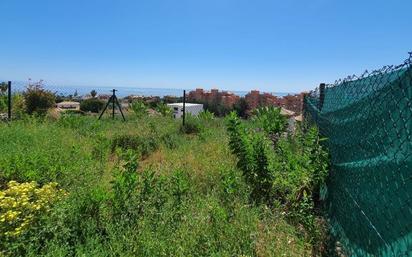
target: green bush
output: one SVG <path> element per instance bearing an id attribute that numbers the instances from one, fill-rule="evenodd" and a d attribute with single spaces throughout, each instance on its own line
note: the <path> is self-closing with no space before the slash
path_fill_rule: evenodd
<path id="1" fill-rule="evenodd" d="M 230 139 L 229 144 L 232 150 L 238 157 L 238 167 L 242 170 L 247 183 L 252 187 L 251 196 L 251 200 L 258 202 L 265 202 L 270 204 L 272 200 L 273 188 L 273 181 L 275 175 L 271 169 L 271 163 L 273 160 L 269 141 L 261 134 L 249 132 L 234 112 L 233 111 L 228 118 L 228 130 Z"/>
<path id="2" fill-rule="evenodd" d="M 156 107 L 155 110 L 161 114 L 163 116 L 168 117 L 172 117 L 172 115 L 173 113 L 171 108 L 166 104 L 165 103 L 159 102 Z"/>
<path id="3" fill-rule="evenodd" d="M 198 114 L 199 119 L 206 121 L 210 121 L 214 119 L 215 118 L 213 113 L 207 110 L 203 111 Z"/>
<path id="4" fill-rule="evenodd" d="M 125 219 L 131 220 L 136 218 L 137 216 L 138 209 L 134 208 L 135 204 L 138 200 L 136 197 L 138 179 L 137 175 L 138 161 L 138 157 L 133 151 L 129 150 L 124 152 L 120 159 L 125 161 L 120 169 L 116 169 L 114 176 L 114 181 L 112 182 L 113 192 L 113 212 L 116 217 L 125 221 Z"/>
<path id="5" fill-rule="evenodd" d="M 252 118 L 252 122 L 255 127 L 263 129 L 269 136 L 276 136 L 285 131 L 287 123 L 286 118 L 280 114 L 282 108 L 278 107 L 271 106 L 269 107 L 262 107 L 254 110 Z"/>
<path id="6" fill-rule="evenodd" d="M 117 135 L 119 136 L 115 136 L 112 142 L 112 146 L 111 147 L 113 153 L 117 147 L 123 150 L 134 150 L 138 152 L 142 157 L 146 157 L 151 153 L 156 150 L 159 146 L 159 144 L 158 139 L 152 136 L 144 137 L 137 135 Z"/>
<path id="7" fill-rule="evenodd" d="M 238 158 L 238 167 L 242 170 L 246 181 L 251 186 L 251 200 L 255 202 L 264 202 L 275 207 L 279 204 L 287 211 L 287 215 L 293 222 L 303 225 L 310 237 L 315 238 L 319 236 L 315 224 L 314 204 L 318 200 L 320 188 L 324 183 L 328 173 L 328 154 L 320 143 L 321 139 L 316 128 L 312 127 L 304 134 L 298 127 L 295 136 L 281 137 L 274 143 L 269 140 L 269 136 L 280 132 L 282 122 L 278 122 L 274 127 L 266 123 L 270 120 L 277 121 L 278 112 L 266 111 L 256 115 L 261 119 L 251 128 L 247 128 L 235 113 L 231 113 L 227 119 L 227 128 L 229 136 L 229 145 L 233 152 Z M 262 128 L 264 132 L 259 133 L 255 129 L 258 124 L 267 128 Z"/>
<path id="8" fill-rule="evenodd" d="M 52 108 L 55 104 L 55 95 L 51 92 L 47 90 L 44 89 L 41 84 L 36 84 L 34 85 L 29 85 L 24 93 L 23 93 L 26 110 L 27 113 L 30 114 L 36 113 L 39 114 L 46 114 L 48 110 L 48 109 Z"/>
<path id="9" fill-rule="evenodd" d="M 26 109 L 25 100 L 23 95 L 19 93 L 14 93 L 12 96 L 12 113 L 13 119 L 17 119 L 21 118 L 25 115 L 26 111 Z"/>
<path id="10" fill-rule="evenodd" d="M 0 95 L 0 112 L 6 112 L 7 110 L 7 96 Z"/>
<path id="11" fill-rule="evenodd" d="M 1 82 L 0 85 L 0 95 L 5 95 L 7 90 L 8 90 L 8 83 L 6 82 Z"/>
<path id="12" fill-rule="evenodd" d="M 135 115 L 139 118 L 140 118 L 148 114 L 148 108 L 144 102 L 142 101 L 134 101 L 130 106 Z"/>
<path id="13" fill-rule="evenodd" d="M 105 104 L 104 102 L 96 98 L 88 98 L 90 99 L 83 100 L 80 105 L 80 110 L 84 112 L 86 112 L 99 113 L 103 108 Z"/>

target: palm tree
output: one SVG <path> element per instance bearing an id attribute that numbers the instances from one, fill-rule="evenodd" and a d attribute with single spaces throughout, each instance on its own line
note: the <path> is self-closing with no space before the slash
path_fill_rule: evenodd
<path id="1" fill-rule="evenodd" d="M 90 95 L 93 97 L 91 98 L 95 98 L 97 94 L 97 91 L 96 90 L 92 90 L 90 93 Z"/>

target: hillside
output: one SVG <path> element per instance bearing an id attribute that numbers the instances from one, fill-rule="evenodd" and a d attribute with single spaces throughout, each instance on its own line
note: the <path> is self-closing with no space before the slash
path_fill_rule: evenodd
<path id="1" fill-rule="evenodd" d="M 246 182 L 237 162 L 238 158 L 232 153 L 224 120 L 212 117 L 189 120 L 196 129 L 190 135 L 180 131 L 180 120 L 159 116 L 129 117 L 127 122 L 107 120 L 97 121 L 94 117 L 67 115 L 57 120 L 42 119 L 29 117 L 9 124 L 0 123 L 0 179 L 2 212 L 0 249 L 3 255 L 88 256 L 310 256 L 314 242 L 296 223 L 286 216 L 281 206 L 270 205 L 251 199 L 252 187 Z M 43 204 L 37 209 L 27 207 L 37 203 Z M 58 184 L 42 191 L 50 182 Z M 16 203 L 6 202 L 6 198 L 13 199 Z M 41 194 L 47 194 L 46 199 L 41 198 Z"/>

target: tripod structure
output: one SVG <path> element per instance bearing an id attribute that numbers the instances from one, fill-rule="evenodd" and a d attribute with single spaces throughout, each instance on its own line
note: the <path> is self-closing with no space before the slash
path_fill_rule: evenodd
<path id="1" fill-rule="evenodd" d="M 109 99 L 106 105 L 100 115 L 98 119 L 99 121 L 108 107 L 111 102 L 112 104 L 112 119 L 114 119 L 115 113 L 115 105 L 117 105 L 119 109 L 121 114 L 124 121 L 126 121 L 126 120 L 122 111 L 122 109 L 115 92 L 118 90 L 113 89 L 112 91 L 112 95 Z"/>

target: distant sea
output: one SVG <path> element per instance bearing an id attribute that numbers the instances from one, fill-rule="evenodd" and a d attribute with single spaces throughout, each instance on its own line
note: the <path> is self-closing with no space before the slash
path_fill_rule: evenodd
<path id="1" fill-rule="evenodd" d="M 168 88 L 155 88 L 121 87 L 118 86 L 113 88 L 116 89 L 116 95 L 119 97 L 125 97 L 130 95 L 149 96 L 157 96 L 161 97 L 168 96 L 182 96 L 184 89 Z M 77 94 L 81 96 L 89 94 L 92 90 L 96 90 L 98 94 L 111 94 L 113 87 L 93 86 L 54 86 L 45 84 L 44 88 L 58 94 L 67 95 L 73 95 L 77 90 Z M 13 91 L 23 91 L 27 85 L 19 82 L 14 85 L 12 84 Z M 240 96 L 244 96 L 250 91 L 236 91 L 226 90 Z M 277 96 L 285 96 L 289 94 L 293 94 L 295 93 L 267 92 Z M 186 93 L 187 93 L 195 89 L 186 89 Z M 220 88 L 219 91 L 223 91 Z M 265 90 L 260 92 L 266 92 Z"/>

